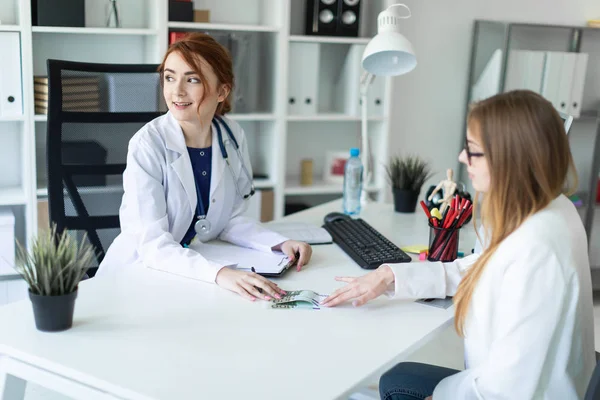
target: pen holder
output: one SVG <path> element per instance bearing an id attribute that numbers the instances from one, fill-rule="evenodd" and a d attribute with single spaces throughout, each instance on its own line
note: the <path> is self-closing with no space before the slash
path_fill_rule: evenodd
<path id="1" fill-rule="evenodd" d="M 454 261 L 458 256 L 459 232 L 460 228 L 443 228 L 434 226 L 430 223 L 429 225 L 430 229 L 429 234 L 429 248 L 427 260 L 430 261 L 438 261 L 447 262 Z"/>

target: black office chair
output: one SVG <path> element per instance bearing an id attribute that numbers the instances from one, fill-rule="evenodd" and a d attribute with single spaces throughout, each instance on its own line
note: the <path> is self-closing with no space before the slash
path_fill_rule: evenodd
<path id="1" fill-rule="evenodd" d="M 125 166 L 129 139 L 145 124 L 166 112 L 156 65 L 95 64 L 55 60 L 48 60 L 48 69 L 47 170 L 49 213 L 50 223 L 56 223 L 58 232 L 67 230 L 82 238 L 84 231 L 95 249 L 98 265 L 102 260 L 107 248 L 120 231 L 118 213 L 123 193 L 122 176 Z M 94 276 L 96 267 L 89 270 L 88 275 Z"/>

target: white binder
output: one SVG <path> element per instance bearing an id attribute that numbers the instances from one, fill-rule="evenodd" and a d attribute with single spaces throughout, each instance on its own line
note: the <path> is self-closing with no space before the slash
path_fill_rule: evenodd
<path id="1" fill-rule="evenodd" d="M 578 53 L 548 52 L 546 58 L 545 68 L 542 89 L 542 95 L 552 102 L 556 109 L 561 112 L 571 115 L 576 118 L 580 116 L 588 57 L 588 54 Z"/>
<path id="2" fill-rule="evenodd" d="M 358 117 L 360 116 L 360 79 L 363 72 L 361 65 L 362 55 L 366 46 L 354 44 L 350 46 L 342 68 L 336 88 L 336 97 L 342 101 L 342 109 L 345 114 Z"/>
<path id="3" fill-rule="evenodd" d="M 383 116 L 384 112 L 383 113 L 384 108 L 385 80 L 388 79 L 384 76 L 376 76 L 372 83 L 368 89 L 367 94 L 367 114 L 369 117 L 378 116 Z"/>
<path id="4" fill-rule="evenodd" d="M 586 53 L 581 53 L 576 55 L 575 63 L 572 78 L 570 101 L 568 113 L 575 118 L 579 117 L 581 112 L 581 106 L 583 99 L 583 91 L 584 91 L 587 66 L 589 55 Z"/>
<path id="5" fill-rule="evenodd" d="M 542 85 L 542 95 L 554 105 L 556 109 L 566 113 L 567 106 L 569 99 L 565 99 L 565 93 L 563 81 L 568 81 L 570 86 L 571 77 L 564 77 L 563 65 L 564 53 L 560 52 L 548 52 L 546 55 L 546 60 Z M 561 100 L 565 104 L 561 108 Z"/>
<path id="6" fill-rule="evenodd" d="M 290 44 L 289 55 L 288 96 L 288 115 L 313 115 L 317 113 L 318 93 L 318 82 L 319 74 L 315 70 L 315 66 L 319 66 L 320 48 L 318 43 L 303 43 L 295 42 Z"/>
<path id="7" fill-rule="evenodd" d="M 12 117 L 24 115 L 23 114 L 21 63 L 20 42 L 19 32 L 0 32 L 0 60 L 2 60 L 0 67 L 0 116 L 5 117 Z"/>
<path id="8" fill-rule="evenodd" d="M 507 91 L 519 89 L 524 89 L 531 90 L 537 93 L 541 92 L 543 74 L 546 57 L 546 53 L 541 51 L 511 50 L 509 54 L 504 90 Z"/>

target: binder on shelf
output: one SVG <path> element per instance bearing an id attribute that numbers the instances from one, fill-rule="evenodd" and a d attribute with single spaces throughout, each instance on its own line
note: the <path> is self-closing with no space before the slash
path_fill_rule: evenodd
<path id="1" fill-rule="evenodd" d="M 288 91 L 288 115 L 313 115 L 317 113 L 317 108 L 318 82 L 319 74 L 315 72 L 314 68 L 319 65 L 320 48 L 318 43 L 290 43 L 289 60 Z"/>
<path id="2" fill-rule="evenodd" d="M 173 31 L 169 32 L 169 45 L 181 39 L 187 35 L 189 33 L 187 32 L 176 31 Z"/>
<path id="3" fill-rule="evenodd" d="M 18 32 L 0 32 L 0 59 L 3 60 L 0 70 L 0 116 L 5 117 L 23 116 L 21 62 L 20 39 Z"/>
<path id="4" fill-rule="evenodd" d="M 541 93 L 544 68 L 546 60 L 546 52 L 540 51 L 516 50 L 511 50 L 509 53 L 504 90 L 509 91 L 519 89 L 526 89 L 531 90 L 537 93 Z"/>
<path id="5" fill-rule="evenodd" d="M 587 66 L 589 55 L 586 53 L 579 53 L 576 58 L 573 73 L 573 79 L 571 87 L 570 101 L 568 114 L 576 118 L 580 116 L 584 90 L 586 78 Z"/>
<path id="6" fill-rule="evenodd" d="M 367 94 L 367 114 L 369 117 L 374 116 L 383 116 L 385 88 L 385 80 L 388 79 L 384 76 L 376 76 L 368 89 Z"/>
<path id="7" fill-rule="evenodd" d="M 335 96 L 339 101 L 343 102 L 342 107 L 344 114 L 353 116 L 360 117 L 360 80 L 363 71 L 361 65 L 362 55 L 364 51 L 365 45 L 351 45 L 349 49 L 340 74 L 337 84 Z"/>
<path id="8" fill-rule="evenodd" d="M 581 109 L 581 105 L 585 81 L 585 76 L 587 68 L 588 54 L 582 53 L 547 52 L 542 84 L 542 95 L 552 102 L 556 109 L 561 112 L 572 115 L 574 117 L 579 117 Z"/>
<path id="9" fill-rule="evenodd" d="M 560 111 L 560 83 L 563 78 L 562 67 L 562 62 L 564 53 L 560 52 L 548 52 L 546 56 L 546 60 L 542 84 L 542 95 L 547 99 L 552 102 L 556 109 Z M 566 103 L 564 109 L 566 112 Z"/>

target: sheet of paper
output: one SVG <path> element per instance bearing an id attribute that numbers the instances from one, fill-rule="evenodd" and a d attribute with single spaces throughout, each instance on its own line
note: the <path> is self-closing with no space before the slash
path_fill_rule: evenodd
<path id="1" fill-rule="evenodd" d="M 276 223 L 272 223 L 264 225 L 269 229 L 281 234 L 289 239 L 301 241 L 311 244 L 317 244 L 332 243 L 332 237 L 325 229 L 312 224 L 300 222 L 280 222 Z"/>
<path id="2" fill-rule="evenodd" d="M 286 267 L 289 262 L 288 257 L 280 252 L 268 253 L 242 247 L 220 241 L 213 241 L 205 243 L 194 241 L 190 247 L 197 251 L 209 260 L 220 263 L 227 266 L 234 266 L 240 269 L 251 269 L 253 266 L 257 273 L 279 273 Z"/>

